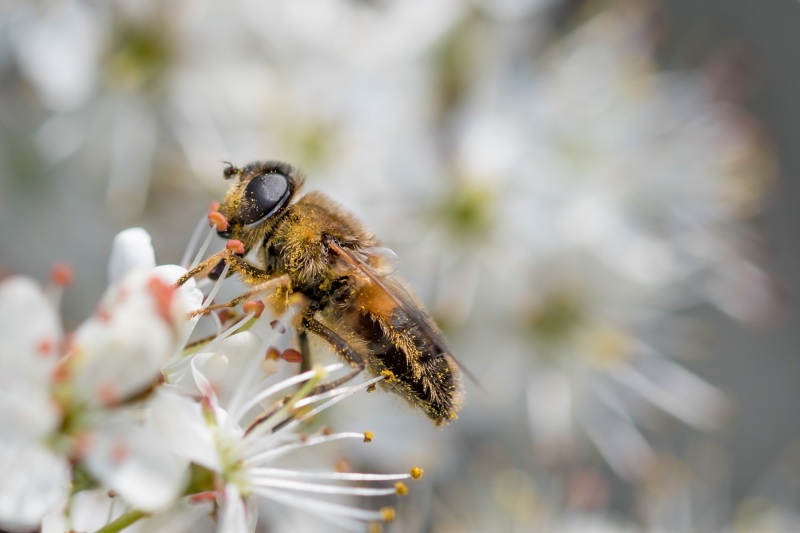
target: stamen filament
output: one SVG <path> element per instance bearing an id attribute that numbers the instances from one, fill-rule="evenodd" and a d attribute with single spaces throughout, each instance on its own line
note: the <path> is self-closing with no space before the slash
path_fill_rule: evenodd
<path id="1" fill-rule="evenodd" d="M 204 229 L 208 227 L 208 221 L 207 216 L 203 216 L 198 222 L 190 238 L 189 242 L 182 258 L 179 264 L 188 269 L 190 269 L 197 264 L 197 260 L 191 264 L 188 263 L 192 253 L 199 241 Z"/>
<path id="2" fill-rule="evenodd" d="M 380 488 L 339 486 L 300 482 L 266 477 L 258 477 L 256 478 L 251 478 L 255 486 L 260 487 L 267 487 L 324 494 L 352 495 L 359 496 L 383 496 L 397 494 L 396 487 Z"/>
<path id="3" fill-rule="evenodd" d="M 223 330 L 223 325 L 217 313 L 209 313 L 210 317 L 216 326 L 217 334 L 218 335 L 222 334 Z"/>
<path id="4" fill-rule="evenodd" d="M 193 259 L 191 264 L 188 269 L 190 270 L 199 264 L 201 260 L 208 248 L 215 233 L 214 228 L 211 228 L 208 233 L 203 243 L 197 253 Z"/>
<path id="5" fill-rule="evenodd" d="M 243 379 L 236 388 L 228 406 L 228 411 L 234 415 L 229 418 L 229 424 L 237 424 L 239 420 L 254 404 L 250 401 L 246 402 L 244 406 L 240 405 L 243 401 L 245 394 L 248 393 L 255 378 L 258 374 L 256 371 L 263 361 L 259 357 L 254 357 L 248 366 Z M 292 305 L 284 313 L 280 320 L 281 323 L 291 323 L 295 315 L 299 310 L 299 305 Z M 261 353 L 272 343 L 273 339 L 279 335 L 274 328 L 269 335 L 262 342 Z M 251 311 L 250 316 L 255 316 L 257 311 Z"/>
<path id="6" fill-rule="evenodd" d="M 305 398 L 296 403 L 295 408 L 303 407 L 312 403 L 342 394 L 354 393 L 359 391 L 360 389 L 364 389 L 375 383 L 384 379 L 384 376 L 378 376 L 362 384 L 344 388 L 339 388 L 319 394 Z"/>
<path id="7" fill-rule="evenodd" d="M 226 278 L 228 272 L 230 268 L 230 263 L 226 262 L 222 272 L 206 298 L 201 306 L 201 309 L 204 309 L 209 306 L 221 288 L 222 284 Z"/>
<path id="8" fill-rule="evenodd" d="M 380 474 L 358 473 L 338 472 L 326 471 L 316 472 L 298 471 L 264 467 L 251 468 L 250 472 L 255 476 L 263 476 L 292 478 L 319 479 L 349 481 L 394 481 L 411 478 L 410 474 L 406 473 L 394 474 Z"/>
<path id="9" fill-rule="evenodd" d="M 230 265 L 226 262 L 225 266 L 219 279 L 217 279 L 208 295 L 204 300 L 200 308 L 201 310 L 207 308 L 213 300 L 220 288 L 227 275 Z M 180 346 L 185 346 L 188 342 L 198 322 L 201 315 L 192 317 L 189 321 Z"/>
<path id="10" fill-rule="evenodd" d="M 199 351 L 206 352 L 210 352 L 214 350 L 218 344 L 246 325 L 253 317 L 253 312 L 242 316 L 240 320 L 239 320 L 231 326 L 224 330 L 212 340 L 200 349 Z"/>
<path id="11" fill-rule="evenodd" d="M 290 410 L 294 408 L 294 404 L 300 399 L 307 395 L 326 374 L 324 367 L 319 367 L 311 371 L 313 375 L 302 387 L 295 392 L 289 400 L 270 416 L 263 416 L 256 419 L 248 428 L 246 432 L 246 438 L 256 439 L 271 427 L 263 423 L 270 419 L 281 419 Z M 251 448 L 250 442 L 257 442 L 247 439 L 243 446 L 245 450 Z"/>
<path id="12" fill-rule="evenodd" d="M 307 419 L 314 416 L 320 412 L 354 394 L 360 390 L 365 389 L 375 382 L 384 378 L 384 376 L 379 376 L 371 380 L 358 385 L 342 389 L 334 389 L 340 392 L 336 397 L 318 406 L 306 413 L 301 417 L 290 422 L 276 430 L 276 433 L 292 428 Z"/>
<path id="13" fill-rule="evenodd" d="M 285 445 L 258 453 L 246 458 L 245 461 L 248 465 L 267 462 L 283 455 L 297 449 L 313 446 L 333 441 L 347 439 L 356 439 L 364 441 L 364 433 L 346 432 L 334 434 L 312 437 L 300 442 Z"/>
<path id="14" fill-rule="evenodd" d="M 313 378 L 318 371 L 313 369 L 292 377 L 285 379 L 254 396 L 240 408 L 236 412 L 232 412 L 232 419 L 238 421 L 249 410 L 265 399 L 285 389 Z M 344 363 L 335 363 L 321 368 L 321 370 L 327 375 L 343 367 Z"/>
<path id="15" fill-rule="evenodd" d="M 288 495 L 279 491 L 258 487 L 254 487 L 253 492 L 259 495 L 273 500 L 282 503 L 303 509 L 312 512 L 321 516 L 326 517 L 325 513 L 353 518 L 362 521 L 383 521 L 384 515 L 379 511 L 373 511 L 351 507 L 343 505 L 295 495 Z"/>

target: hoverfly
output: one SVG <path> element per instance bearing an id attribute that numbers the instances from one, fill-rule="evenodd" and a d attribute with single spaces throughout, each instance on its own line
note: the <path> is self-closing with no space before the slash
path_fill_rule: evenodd
<path id="1" fill-rule="evenodd" d="M 253 162 L 241 168 L 230 165 L 223 171 L 226 179 L 236 179 L 219 207 L 219 212 L 228 220 L 228 228 L 218 231 L 220 237 L 242 241 L 245 253 L 228 254 L 211 270 L 210 277 L 219 276 L 225 264 L 247 284 L 256 286 L 281 276 L 288 276 L 291 291 L 302 293 L 309 300 L 298 326 L 299 345 L 305 361 L 309 358 L 308 334 L 319 337 L 352 367 L 351 373 L 335 382 L 342 383 L 366 369 L 373 374 L 386 376 L 383 385 L 403 397 L 437 423 L 446 423 L 456 417 L 461 391 L 456 363 L 440 332 L 419 301 L 398 277 L 381 270 L 389 253 L 361 223 L 323 194 L 314 191 L 297 197 L 305 177 L 297 170 L 282 161 Z M 202 265 L 185 276 L 191 276 L 212 265 Z"/>

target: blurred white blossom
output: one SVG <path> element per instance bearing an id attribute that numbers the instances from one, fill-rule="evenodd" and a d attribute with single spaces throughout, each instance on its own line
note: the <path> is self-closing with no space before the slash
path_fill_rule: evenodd
<path id="1" fill-rule="evenodd" d="M 359 184 L 361 198 L 377 197 L 379 189 L 391 200 L 374 207 L 374 218 L 385 223 L 383 237 L 400 244 L 405 273 L 430 290 L 434 315 L 446 326 L 457 326 L 482 347 L 462 356 L 478 376 L 493 376 L 489 389 L 525 390 L 531 429 L 543 456 L 569 464 L 583 454 L 581 441 L 586 436 L 617 474 L 632 480 L 644 475 L 655 455 L 644 428 L 654 427 L 664 413 L 701 430 L 717 429 L 727 424 L 730 409 L 723 394 L 682 366 L 667 349 L 653 342 L 652 331 L 692 307 L 711 303 L 740 320 L 757 323 L 774 317 L 781 304 L 776 284 L 763 270 L 760 238 L 752 224 L 772 175 L 772 157 L 752 119 L 732 102 L 717 99 L 711 78 L 696 72 L 664 72 L 656 65 L 647 27 L 650 13 L 642 3 L 618 2 L 591 17 L 562 38 L 545 44 L 524 36 L 514 22 L 473 31 L 477 39 L 486 31 L 498 52 L 498 61 L 484 64 L 471 41 L 457 41 L 460 62 L 474 62 L 479 70 L 447 111 L 445 128 L 422 133 L 446 146 L 432 165 L 424 159 L 419 172 L 431 181 L 402 178 L 387 159 L 382 180 L 365 179 Z M 498 362 L 484 353 L 495 353 L 507 368 L 524 368 L 523 374 L 489 369 Z M 523 47 L 542 46 L 537 55 L 522 58 Z"/>
<path id="2" fill-rule="evenodd" d="M 156 510 L 170 503 L 182 487 L 183 468 L 139 423 L 133 413 L 116 409 L 157 381 L 160 366 L 175 350 L 185 316 L 170 285 L 147 271 L 136 271 L 123 278 L 120 283 L 110 288 L 93 317 L 88 320 L 66 341 L 57 326 L 56 313 L 37 284 L 28 278 L 13 277 L 3 283 L 0 298 L 3 314 L 2 353 L 3 392 L 0 409 L 9 423 L 3 425 L 3 477 L 14 482 L 3 485 L 1 522 L 12 528 L 31 528 L 68 492 L 67 468 L 70 461 L 78 460 L 89 473 L 136 506 L 148 511 Z M 17 502 L 21 496 L 25 504 L 21 508 Z"/>

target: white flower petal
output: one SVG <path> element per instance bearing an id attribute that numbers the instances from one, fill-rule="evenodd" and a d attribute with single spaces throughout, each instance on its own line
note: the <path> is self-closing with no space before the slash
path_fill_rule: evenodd
<path id="1" fill-rule="evenodd" d="M 139 391 L 155 381 L 161 364 L 173 350 L 172 334 L 159 319 L 133 313 L 116 313 L 112 322 L 104 324 L 99 321 L 92 321 L 81 327 L 76 337 L 80 347 L 79 358 L 73 382 L 75 396 L 92 405 L 99 405 L 115 403 Z"/>
<path id="2" fill-rule="evenodd" d="M 127 533 L 161 533 L 194 532 L 212 531 L 212 527 L 202 527 L 211 525 L 210 520 L 214 510 L 211 502 L 203 503 L 197 503 L 183 499 L 165 511 L 160 512 L 139 521 L 123 531 Z"/>
<path id="3" fill-rule="evenodd" d="M 111 288 L 104 298 L 99 311 L 76 331 L 74 338 L 74 351 L 71 355 L 70 368 L 73 372 L 73 395 L 91 405 L 100 405 L 113 403 L 136 393 L 156 381 L 162 364 L 178 350 L 177 331 L 182 323 L 183 316 L 179 309 L 182 305 L 175 296 L 175 289 L 152 273 L 138 271 L 129 275 L 118 285 Z"/>
<path id="4" fill-rule="evenodd" d="M 66 498 L 69 481 L 66 461 L 43 447 L 35 444 L 28 444 L 24 446 L 12 446 L 0 444 L 0 528 L 11 531 L 30 531 L 38 526 L 45 514 L 55 509 L 62 500 Z"/>
<path id="5" fill-rule="evenodd" d="M 191 278 L 178 289 L 178 296 L 183 304 L 182 311 L 186 312 L 200 308 L 202 304 L 204 296 L 202 292 L 197 288 L 197 284 L 195 278 Z M 167 283 L 173 284 L 188 271 L 179 265 L 160 265 L 155 268 L 154 272 Z"/>
<path id="6" fill-rule="evenodd" d="M 202 376 L 206 376 L 212 389 L 218 389 L 216 384 L 221 382 L 227 373 L 229 364 L 226 356 L 221 353 L 200 353 L 193 356 L 190 364 L 183 364 L 178 367 L 165 371 L 166 381 L 171 391 L 188 396 L 202 396 L 203 392 L 198 387 L 192 368 L 196 367 Z"/>
<path id="7" fill-rule="evenodd" d="M 50 375 L 58 360 L 62 333 L 59 319 L 56 311 L 36 282 L 29 278 L 20 276 L 13 276 L 0 283 L 0 384 L 9 383 L 43 383 L 49 381 Z"/>
<path id="8" fill-rule="evenodd" d="M 140 269 L 148 270 L 156 267 L 155 255 L 151 238 L 148 232 L 144 228 L 135 227 L 123 231 L 117 234 L 113 240 L 108 269 L 109 284 L 119 283 L 128 273 Z"/>
<path id="9" fill-rule="evenodd" d="M 190 399 L 160 390 L 151 402 L 151 414 L 149 420 L 149 424 L 153 431 L 161 435 L 167 446 L 180 457 L 215 471 L 220 471 L 221 467 L 219 456 L 216 450 L 213 437 L 205 420 L 199 403 Z"/>
<path id="10" fill-rule="evenodd" d="M 244 331 L 231 336 L 220 343 L 218 350 L 226 355 L 229 363 L 228 369 L 223 382 L 219 384 L 221 388 L 218 392 L 221 405 L 231 412 L 235 411 L 243 401 L 243 397 L 252 386 L 266 377 L 266 373 L 261 373 L 263 357 L 263 344 L 259 337 L 248 331 Z"/>
<path id="11" fill-rule="evenodd" d="M 217 531 L 219 533 L 243 533 L 255 531 L 256 520 L 257 516 L 255 507 L 247 505 L 234 484 L 227 484 L 225 487 L 224 498 L 220 505 L 221 514 Z"/>
<path id="12" fill-rule="evenodd" d="M 58 410 L 51 397 L 50 391 L 43 387 L 37 387 L 23 383 L 9 383 L 0 389 L 0 441 L 22 443 L 39 440 L 51 432 L 61 420 Z"/>
<path id="13" fill-rule="evenodd" d="M 232 413 L 238 406 L 231 405 L 234 400 L 239 405 L 253 386 L 262 381 L 270 374 L 263 363 L 264 345 L 261 339 L 250 331 L 245 331 L 233 335 L 225 339 L 213 348 L 213 352 L 196 354 L 193 358 L 191 366 L 194 372 L 177 372 L 169 375 L 170 383 L 175 383 L 179 390 L 192 394 L 199 393 L 207 396 L 209 391 L 213 391 L 220 405 Z"/>
<path id="14" fill-rule="evenodd" d="M 84 461 L 90 472 L 105 486 L 115 491 L 133 507 L 146 512 L 152 512 L 165 508 L 179 496 L 186 483 L 187 463 L 172 453 L 164 439 L 157 432 L 138 426 L 122 415 L 97 424 L 86 437 L 88 448 Z"/>
<path id="15" fill-rule="evenodd" d="M 136 227 L 122 231 L 114 239 L 108 269 L 109 283 L 113 285 L 120 282 L 127 274 L 136 270 L 153 270 L 161 279 L 170 284 L 174 283 L 188 271 L 179 265 L 162 265 L 156 266 L 156 262 L 151 237 L 145 229 Z M 183 304 L 180 312 L 186 312 L 200 307 L 204 295 L 196 287 L 196 282 L 193 277 L 185 283 L 179 290 L 179 296 Z"/>
<path id="16" fill-rule="evenodd" d="M 96 531 L 125 512 L 125 506 L 118 498 L 110 497 L 108 490 L 88 490 L 79 492 L 70 497 L 69 506 L 57 512 L 53 512 L 46 515 L 42 523 L 42 533 L 62 533 L 66 531 Z"/>

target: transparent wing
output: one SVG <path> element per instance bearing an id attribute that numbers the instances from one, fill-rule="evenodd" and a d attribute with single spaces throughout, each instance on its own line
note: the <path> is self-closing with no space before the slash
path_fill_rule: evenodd
<path id="1" fill-rule="evenodd" d="M 478 385 L 477 381 L 454 356 L 430 317 L 412 295 L 394 278 L 381 273 L 371 266 L 373 262 L 379 265 L 385 264 L 386 258 L 392 256 L 396 259 L 392 264 L 397 266 L 396 254 L 387 248 L 377 247 L 358 252 L 344 248 L 336 242 L 332 241 L 328 243 L 332 251 L 336 253 L 350 269 L 354 270 L 371 281 L 374 285 L 378 287 L 411 319 L 418 325 L 422 332 L 430 338 L 442 352 L 455 361 L 465 374 Z M 379 250 L 378 255 L 373 255 L 372 250 Z M 392 255 L 386 254 L 387 249 Z M 358 256 L 363 255 L 365 260 Z"/>

